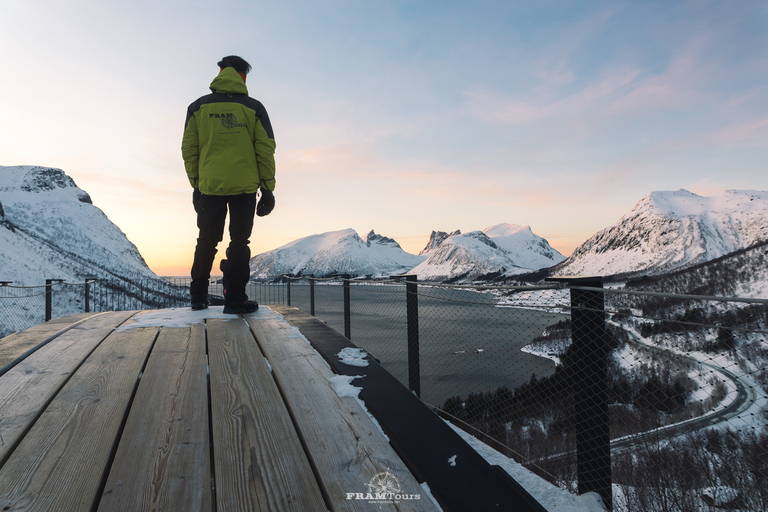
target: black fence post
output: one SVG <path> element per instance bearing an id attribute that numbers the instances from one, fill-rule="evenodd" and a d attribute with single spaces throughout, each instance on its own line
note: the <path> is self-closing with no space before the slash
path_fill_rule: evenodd
<path id="1" fill-rule="evenodd" d="M 314 287 L 315 285 L 314 274 L 308 274 L 310 289 L 310 314 L 315 317 L 315 298 L 314 291 L 315 293 Z"/>
<path id="2" fill-rule="evenodd" d="M 574 362 L 572 362 L 575 409 L 578 493 L 598 492 L 608 510 L 612 510 L 611 467 L 609 417 L 607 394 L 609 343 L 606 334 L 603 283 L 602 277 L 563 276 L 546 280 L 566 283 L 571 289 L 571 324 Z M 581 287 L 594 289 L 586 290 Z"/>
<path id="3" fill-rule="evenodd" d="M 90 282 L 88 278 L 86 276 L 84 284 L 84 312 L 88 313 L 89 311 L 90 313 L 89 290 L 89 286 Z"/>
<path id="4" fill-rule="evenodd" d="M 51 320 L 52 316 L 52 298 L 53 284 L 64 281 L 60 279 L 46 279 L 46 289 L 45 296 L 46 294 L 45 313 L 45 322 Z"/>
<path id="5" fill-rule="evenodd" d="M 420 397 L 420 353 L 419 326 L 418 295 L 417 275 L 405 275 L 406 283 L 406 291 L 407 297 L 406 301 L 407 317 L 408 346 L 409 384 L 411 391 L 415 393 L 417 397 Z"/>
<path id="6" fill-rule="evenodd" d="M 291 306 L 291 299 L 290 282 L 291 284 L 290 274 L 281 274 L 286 284 L 287 306 Z"/>
<path id="7" fill-rule="evenodd" d="M 344 274 L 339 276 L 343 279 L 344 299 L 344 321 L 345 337 L 351 340 L 351 321 L 350 286 L 350 274 Z"/>
<path id="8" fill-rule="evenodd" d="M 84 309 L 86 313 L 90 312 L 90 286 L 91 282 L 95 282 L 96 278 L 93 276 L 86 276 L 84 286 Z"/>
<path id="9" fill-rule="evenodd" d="M 417 275 L 397 275 L 390 277 L 394 279 L 402 278 L 406 280 L 406 308 L 407 338 L 408 370 L 409 388 L 416 396 L 420 397 L 420 350 L 419 327 L 418 288 L 417 279 Z"/>

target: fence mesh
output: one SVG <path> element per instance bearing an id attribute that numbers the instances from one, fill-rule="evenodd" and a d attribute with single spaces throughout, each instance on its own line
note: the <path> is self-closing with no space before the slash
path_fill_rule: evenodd
<path id="1" fill-rule="evenodd" d="M 3 284 L 0 288 L 0 338 L 21 331 L 45 321 L 46 286 L 24 287 Z"/>
<path id="2" fill-rule="evenodd" d="M 768 510 L 768 367 L 768 300 L 702 297 L 573 286 L 569 289 L 557 287 L 485 289 L 418 284 L 418 300 L 420 397 L 443 417 L 559 486 L 577 493 L 594 489 L 595 466 L 607 463 L 608 503 L 614 510 L 635 511 Z M 350 338 L 411 389 L 405 283 L 350 281 Z M 314 313 L 341 333 L 345 332 L 342 283 L 318 281 L 314 289 Z M 306 280 L 291 283 L 291 304 L 310 312 L 310 286 Z M 589 302 L 583 294 L 599 295 L 599 303 Z M 601 453 L 600 437 L 611 443 Z"/>
<path id="3" fill-rule="evenodd" d="M 81 312 L 125 311 L 155 309 L 181 308 L 190 306 L 189 287 L 189 278 L 131 280 L 123 279 L 91 279 L 78 283 L 53 280 L 50 284 L 35 286 L 15 286 L 11 284 L 0 286 L 0 338 L 44 322 L 49 318 L 56 318 Z M 285 285 L 280 283 L 260 283 L 250 282 L 245 289 L 249 297 L 262 304 L 284 304 L 286 300 Z M 209 287 L 209 301 L 215 305 L 223 305 L 223 291 L 220 278 L 212 278 Z"/>

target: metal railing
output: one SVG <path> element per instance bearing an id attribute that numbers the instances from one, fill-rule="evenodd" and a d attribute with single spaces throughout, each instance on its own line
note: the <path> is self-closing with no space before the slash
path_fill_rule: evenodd
<path id="1" fill-rule="evenodd" d="M 55 318 L 77 313 L 178 308 L 188 307 L 190 303 L 189 288 L 189 278 L 127 279 L 88 277 L 83 282 L 73 283 L 58 279 L 47 279 L 45 285 L 29 286 L 17 286 L 10 282 L 0 283 L 0 338 Z M 286 302 L 285 285 L 281 283 L 262 283 L 248 282 L 245 293 L 262 304 L 282 304 Z M 223 305 L 223 291 L 220 279 L 213 277 L 209 289 L 209 301 L 215 305 Z"/>
<path id="2" fill-rule="evenodd" d="M 375 281 L 355 280 L 344 276 L 330 279 L 289 278 L 290 304 L 313 313 L 360 346 L 445 418 L 562 488 L 580 493 L 592 491 L 599 493 L 607 506 L 620 511 L 768 510 L 768 300 L 656 293 L 638 290 L 603 288 L 602 279 L 566 279 L 535 287 L 448 286 L 395 279 Z"/>

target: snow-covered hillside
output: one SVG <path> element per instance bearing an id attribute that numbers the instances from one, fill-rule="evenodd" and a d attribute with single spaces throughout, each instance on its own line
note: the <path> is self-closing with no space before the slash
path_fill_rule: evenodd
<path id="1" fill-rule="evenodd" d="M 696 265 L 674 272 L 661 275 L 648 277 L 628 282 L 627 286 L 633 289 L 668 293 L 728 297 L 755 298 L 768 298 L 768 240 L 742 249 L 705 263 Z"/>
<path id="2" fill-rule="evenodd" d="M 535 270 L 552 266 L 565 260 L 564 256 L 550 246 L 547 240 L 533 233 L 530 226 L 502 223 L 487 228 L 482 231 L 500 248 L 506 251 L 512 258 L 518 266 Z"/>
<path id="3" fill-rule="evenodd" d="M 549 246 L 548 242 L 531 231 L 530 227 L 504 223 L 488 227 L 482 232 L 478 231 L 462 234 L 458 231 L 446 236 L 443 232 L 433 232 L 427 247 L 420 253 L 429 256 L 423 263 L 411 270 L 420 280 L 435 281 L 469 281 L 510 276 L 552 266 L 566 259 L 561 254 Z"/>
<path id="4" fill-rule="evenodd" d="M 768 239 L 768 191 L 729 190 L 714 196 L 704 197 L 682 189 L 672 192 L 650 192 L 615 224 L 599 232 L 575 250 L 567 260 L 553 270 L 553 275 L 625 275 L 660 274 L 711 260 Z"/>
<path id="5" fill-rule="evenodd" d="M 340 273 L 356 276 L 366 276 L 379 277 L 406 272 L 423 261 L 424 257 L 405 252 L 395 240 L 377 234 L 372 231 L 362 238 L 352 229 L 336 231 L 313 235 L 296 240 L 281 247 L 253 257 L 250 262 L 252 278 L 258 280 L 275 280 L 283 273 L 294 274 L 313 274 L 318 277 Z"/>
<path id="6" fill-rule="evenodd" d="M 46 167 L 18 166 L 10 167 L 0 166 L 0 280 L 12 281 L 14 285 L 34 286 L 44 284 L 46 278 L 82 282 L 87 275 L 105 278 L 157 278 L 147 266 L 136 248 L 119 228 L 111 222 L 101 210 L 93 205 L 88 194 L 76 186 L 73 180 L 61 170 Z"/>

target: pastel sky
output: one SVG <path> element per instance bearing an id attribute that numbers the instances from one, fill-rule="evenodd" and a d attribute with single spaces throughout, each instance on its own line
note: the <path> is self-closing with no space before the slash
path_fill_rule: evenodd
<path id="1" fill-rule="evenodd" d="M 372 229 L 397 240 L 409 253 L 422 250 L 432 230 L 479 230 L 503 222 L 526 225 L 566 256 L 598 230 L 613 224 L 649 191 L 685 189 L 706 196 L 727 189 L 768 189 L 768 1 L 509 1 L 346 0 L 273 2 L 185 0 L 66 0 L 1 0 L 0 165 L 41 165 L 62 168 L 133 241 L 156 274 L 187 275 L 197 234 L 190 192 L 179 149 L 187 105 L 207 91 L 221 57 L 236 53 L 254 65 L 247 83 L 250 95 L 265 103 L 277 140 L 277 207 L 271 216 L 257 220 L 251 243 L 253 255 L 305 236 L 352 227 L 362 236 Z"/>

